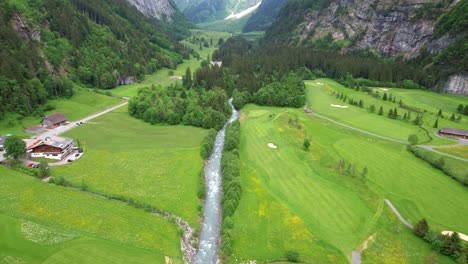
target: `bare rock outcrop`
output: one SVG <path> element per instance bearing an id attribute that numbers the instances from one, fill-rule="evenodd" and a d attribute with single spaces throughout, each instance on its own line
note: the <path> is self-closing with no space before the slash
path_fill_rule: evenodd
<path id="1" fill-rule="evenodd" d="M 468 75 L 452 75 L 446 83 L 444 89 L 445 92 L 453 94 L 468 96 Z"/>
<path id="2" fill-rule="evenodd" d="M 176 12 L 176 8 L 171 0 L 125 0 L 134 6 L 147 17 L 157 18 L 158 19 L 165 22 L 172 22 L 172 15 Z"/>

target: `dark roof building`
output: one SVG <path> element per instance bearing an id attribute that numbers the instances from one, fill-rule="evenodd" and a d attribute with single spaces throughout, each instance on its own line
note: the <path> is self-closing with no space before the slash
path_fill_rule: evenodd
<path id="1" fill-rule="evenodd" d="M 45 117 L 41 122 L 42 126 L 45 127 L 55 127 L 64 124 L 67 120 L 67 119 L 63 113 L 55 113 L 57 114 L 50 115 Z"/>
<path id="2" fill-rule="evenodd" d="M 468 139 L 468 130 L 457 129 L 451 128 L 441 128 L 439 132 L 439 134 L 444 136 L 455 137 L 464 139 Z"/>

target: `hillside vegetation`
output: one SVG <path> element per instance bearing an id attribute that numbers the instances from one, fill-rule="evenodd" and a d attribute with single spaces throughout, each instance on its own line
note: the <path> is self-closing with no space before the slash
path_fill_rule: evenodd
<path id="1" fill-rule="evenodd" d="M 10 0 L 0 3 L 0 59 L 2 63 L 0 69 L 0 87 L 2 91 L 0 98 L 0 116 L 11 111 L 26 117 L 41 108 L 48 99 L 73 96 L 73 82 L 88 86 L 109 89 L 129 79 L 142 79 L 145 73 L 151 73 L 162 67 L 174 68 L 189 52 L 164 32 L 167 27 L 159 21 L 146 18 L 133 7 L 124 1 L 56 0 L 25 1 Z"/>

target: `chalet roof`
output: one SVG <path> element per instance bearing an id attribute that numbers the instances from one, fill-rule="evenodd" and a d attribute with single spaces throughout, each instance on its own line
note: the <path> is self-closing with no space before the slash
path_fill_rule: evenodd
<path id="1" fill-rule="evenodd" d="M 455 135 L 464 136 L 468 136 L 468 130 L 457 129 L 451 128 L 441 128 L 440 131 L 442 133 Z"/>
<path id="2" fill-rule="evenodd" d="M 63 149 L 73 142 L 73 140 L 71 139 L 54 136 L 52 137 L 48 137 L 44 139 L 46 140 L 38 140 L 26 148 L 29 150 L 29 149 L 33 149 L 40 146 L 45 145 Z"/>
<path id="3" fill-rule="evenodd" d="M 67 119 L 64 114 L 59 112 L 45 117 L 44 119 L 46 119 L 53 123 L 54 124 L 65 122 Z"/>

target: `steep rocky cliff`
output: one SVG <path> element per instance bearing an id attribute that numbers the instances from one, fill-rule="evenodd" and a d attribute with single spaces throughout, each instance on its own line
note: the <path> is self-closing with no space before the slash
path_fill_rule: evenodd
<path id="1" fill-rule="evenodd" d="M 445 92 L 455 94 L 468 96 L 468 75 L 454 75 L 450 77 L 445 86 L 444 89 Z"/>
<path id="2" fill-rule="evenodd" d="M 149 17 L 156 18 L 163 21 L 167 22 L 171 22 L 173 19 L 173 14 L 178 11 L 176 5 L 170 0 L 125 0 L 135 6 L 138 10 L 144 14 Z"/>
<path id="3" fill-rule="evenodd" d="M 356 50 L 367 49 L 376 51 L 385 57 L 403 56 L 407 58 L 415 57 L 424 47 L 428 47 L 431 52 L 437 52 L 446 47 L 457 38 L 448 35 L 434 36 L 436 22 L 438 18 L 449 10 L 458 1 L 422 0 L 404 0 L 400 1 L 388 0 L 344 0 L 316 1 L 312 4 L 305 0 L 302 5 L 295 1 L 290 2 L 280 14 L 278 20 L 266 34 L 266 38 L 272 41 L 290 44 L 315 46 L 317 42 L 322 46 L 326 45 L 335 49 Z M 287 31 L 284 23 L 290 27 Z M 292 25 L 290 21 L 296 21 Z"/>

